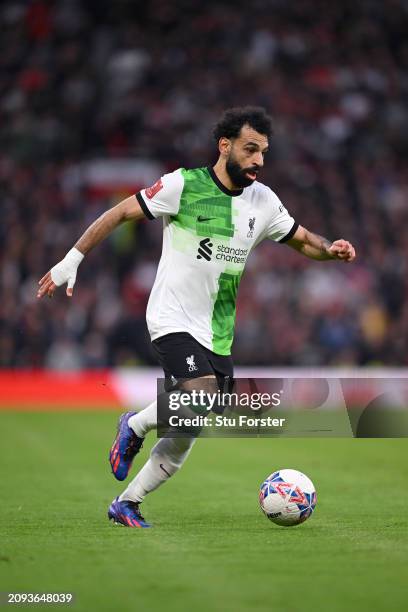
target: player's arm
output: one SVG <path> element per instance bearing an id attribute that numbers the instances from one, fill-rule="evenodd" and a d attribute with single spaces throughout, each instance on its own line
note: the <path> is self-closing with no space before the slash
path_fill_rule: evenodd
<path id="1" fill-rule="evenodd" d="M 98 217 L 87 229 L 74 246 L 77 249 L 84 255 L 106 238 L 111 232 L 123 222 L 132 220 L 136 221 L 146 217 L 142 209 L 135 196 L 132 196 L 125 199 L 115 206 Z"/>
<path id="2" fill-rule="evenodd" d="M 301 226 L 299 226 L 294 234 L 286 243 L 297 251 L 312 259 L 319 260 L 340 260 L 346 262 L 351 262 L 355 260 L 356 255 L 355 250 L 351 243 L 342 239 L 331 242 L 325 238 L 309 231 Z"/>
<path id="3" fill-rule="evenodd" d="M 125 199 L 115 206 L 98 217 L 86 230 L 66 256 L 41 278 L 37 295 L 40 298 L 47 294 L 51 298 L 57 286 L 67 283 L 67 288 L 66 292 L 67 296 L 71 297 L 76 278 L 78 267 L 85 255 L 103 240 L 117 227 L 123 222 L 145 218 L 145 213 L 134 195 Z"/>

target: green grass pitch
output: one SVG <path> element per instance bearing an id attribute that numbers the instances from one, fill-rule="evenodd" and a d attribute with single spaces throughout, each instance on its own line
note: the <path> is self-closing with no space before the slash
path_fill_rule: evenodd
<path id="1" fill-rule="evenodd" d="M 106 514 L 110 501 L 123 488 L 111 475 L 107 458 L 116 427 L 117 414 L 104 412 L 82 413 L 0 413 L 1 446 L 0 590 L 26 592 L 75 592 L 74 611 L 151 610 L 237 611 L 262 610 L 290 612 L 324 610 L 337 611 L 406 610 L 408 495 L 407 439 L 371 440 L 339 439 L 200 439 L 182 470 L 168 483 L 149 497 L 143 507 L 145 516 L 155 525 L 151 530 L 129 529 L 109 523 Z M 318 503 L 313 517 L 301 526 L 289 528 L 275 526 L 264 517 L 258 507 L 258 489 L 263 478 L 276 469 L 287 467 L 298 469 L 310 476 L 317 488 Z M 146 457 L 150 444 L 146 444 L 131 473 Z M 53 609 L 38 604 L 34 609 Z"/>

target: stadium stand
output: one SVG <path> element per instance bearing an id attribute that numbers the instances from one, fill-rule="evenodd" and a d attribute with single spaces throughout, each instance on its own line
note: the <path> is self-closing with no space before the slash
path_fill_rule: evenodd
<path id="1" fill-rule="evenodd" d="M 265 0 L 222 2 L 188 0 L 143 2 L 11 0 L 0 6 L 0 263 L 0 365 L 4 368 L 48 367 L 62 370 L 155 363 L 143 315 L 161 251 L 161 221 L 122 226 L 82 264 L 71 304 L 61 290 L 52 300 L 36 301 L 36 282 L 72 245 L 84 228 L 101 212 L 161 171 L 211 164 L 217 156 L 210 129 L 224 107 L 256 103 L 265 106 L 275 118 L 275 133 L 266 167 L 260 180 L 273 188 L 299 223 L 331 239 L 348 238 L 357 248 L 358 260 L 352 266 L 308 261 L 285 246 L 263 243 L 251 256 L 239 292 L 234 358 L 238 365 L 407 365 L 407 312 L 408 196 L 408 4 L 402 0 L 366 0 L 329 3 L 322 0 Z"/>

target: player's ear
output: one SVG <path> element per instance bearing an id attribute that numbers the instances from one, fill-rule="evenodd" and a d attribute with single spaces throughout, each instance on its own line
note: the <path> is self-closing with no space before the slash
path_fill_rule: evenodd
<path id="1" fill-rule="evenodd" d="M 221 137 L 219 140 L 219 150 L 220 154 L 224 156 L 228 156 L 230 152 L 231 148 L 231 140 L 225 137 Z"/>

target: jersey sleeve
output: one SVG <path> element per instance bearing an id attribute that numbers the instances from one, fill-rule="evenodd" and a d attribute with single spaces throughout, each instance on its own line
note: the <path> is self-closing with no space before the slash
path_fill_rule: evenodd
<path id="1" fill-rule="evenodd" d="M 299 225 L 289 213 L 280 200 L 273 191 L 268 189 L 268 201 L 270 208 L 270 219 L 265 234 L 265 238 L 268 238 L 277 242 L 285 242 L 292 238 L 299 226 Z"/>
<path id="2" fill-rule="evenodd" d="M 148 219 L 154 219 L 161 216 L 168 215 L 177 215 L 180 205 L 180 199 L 184 184 L 184 179 L 179 169 L 175 171 L 164 175 L 150 187 L 143 189 L 135 195 L 144 213 Z"/>

